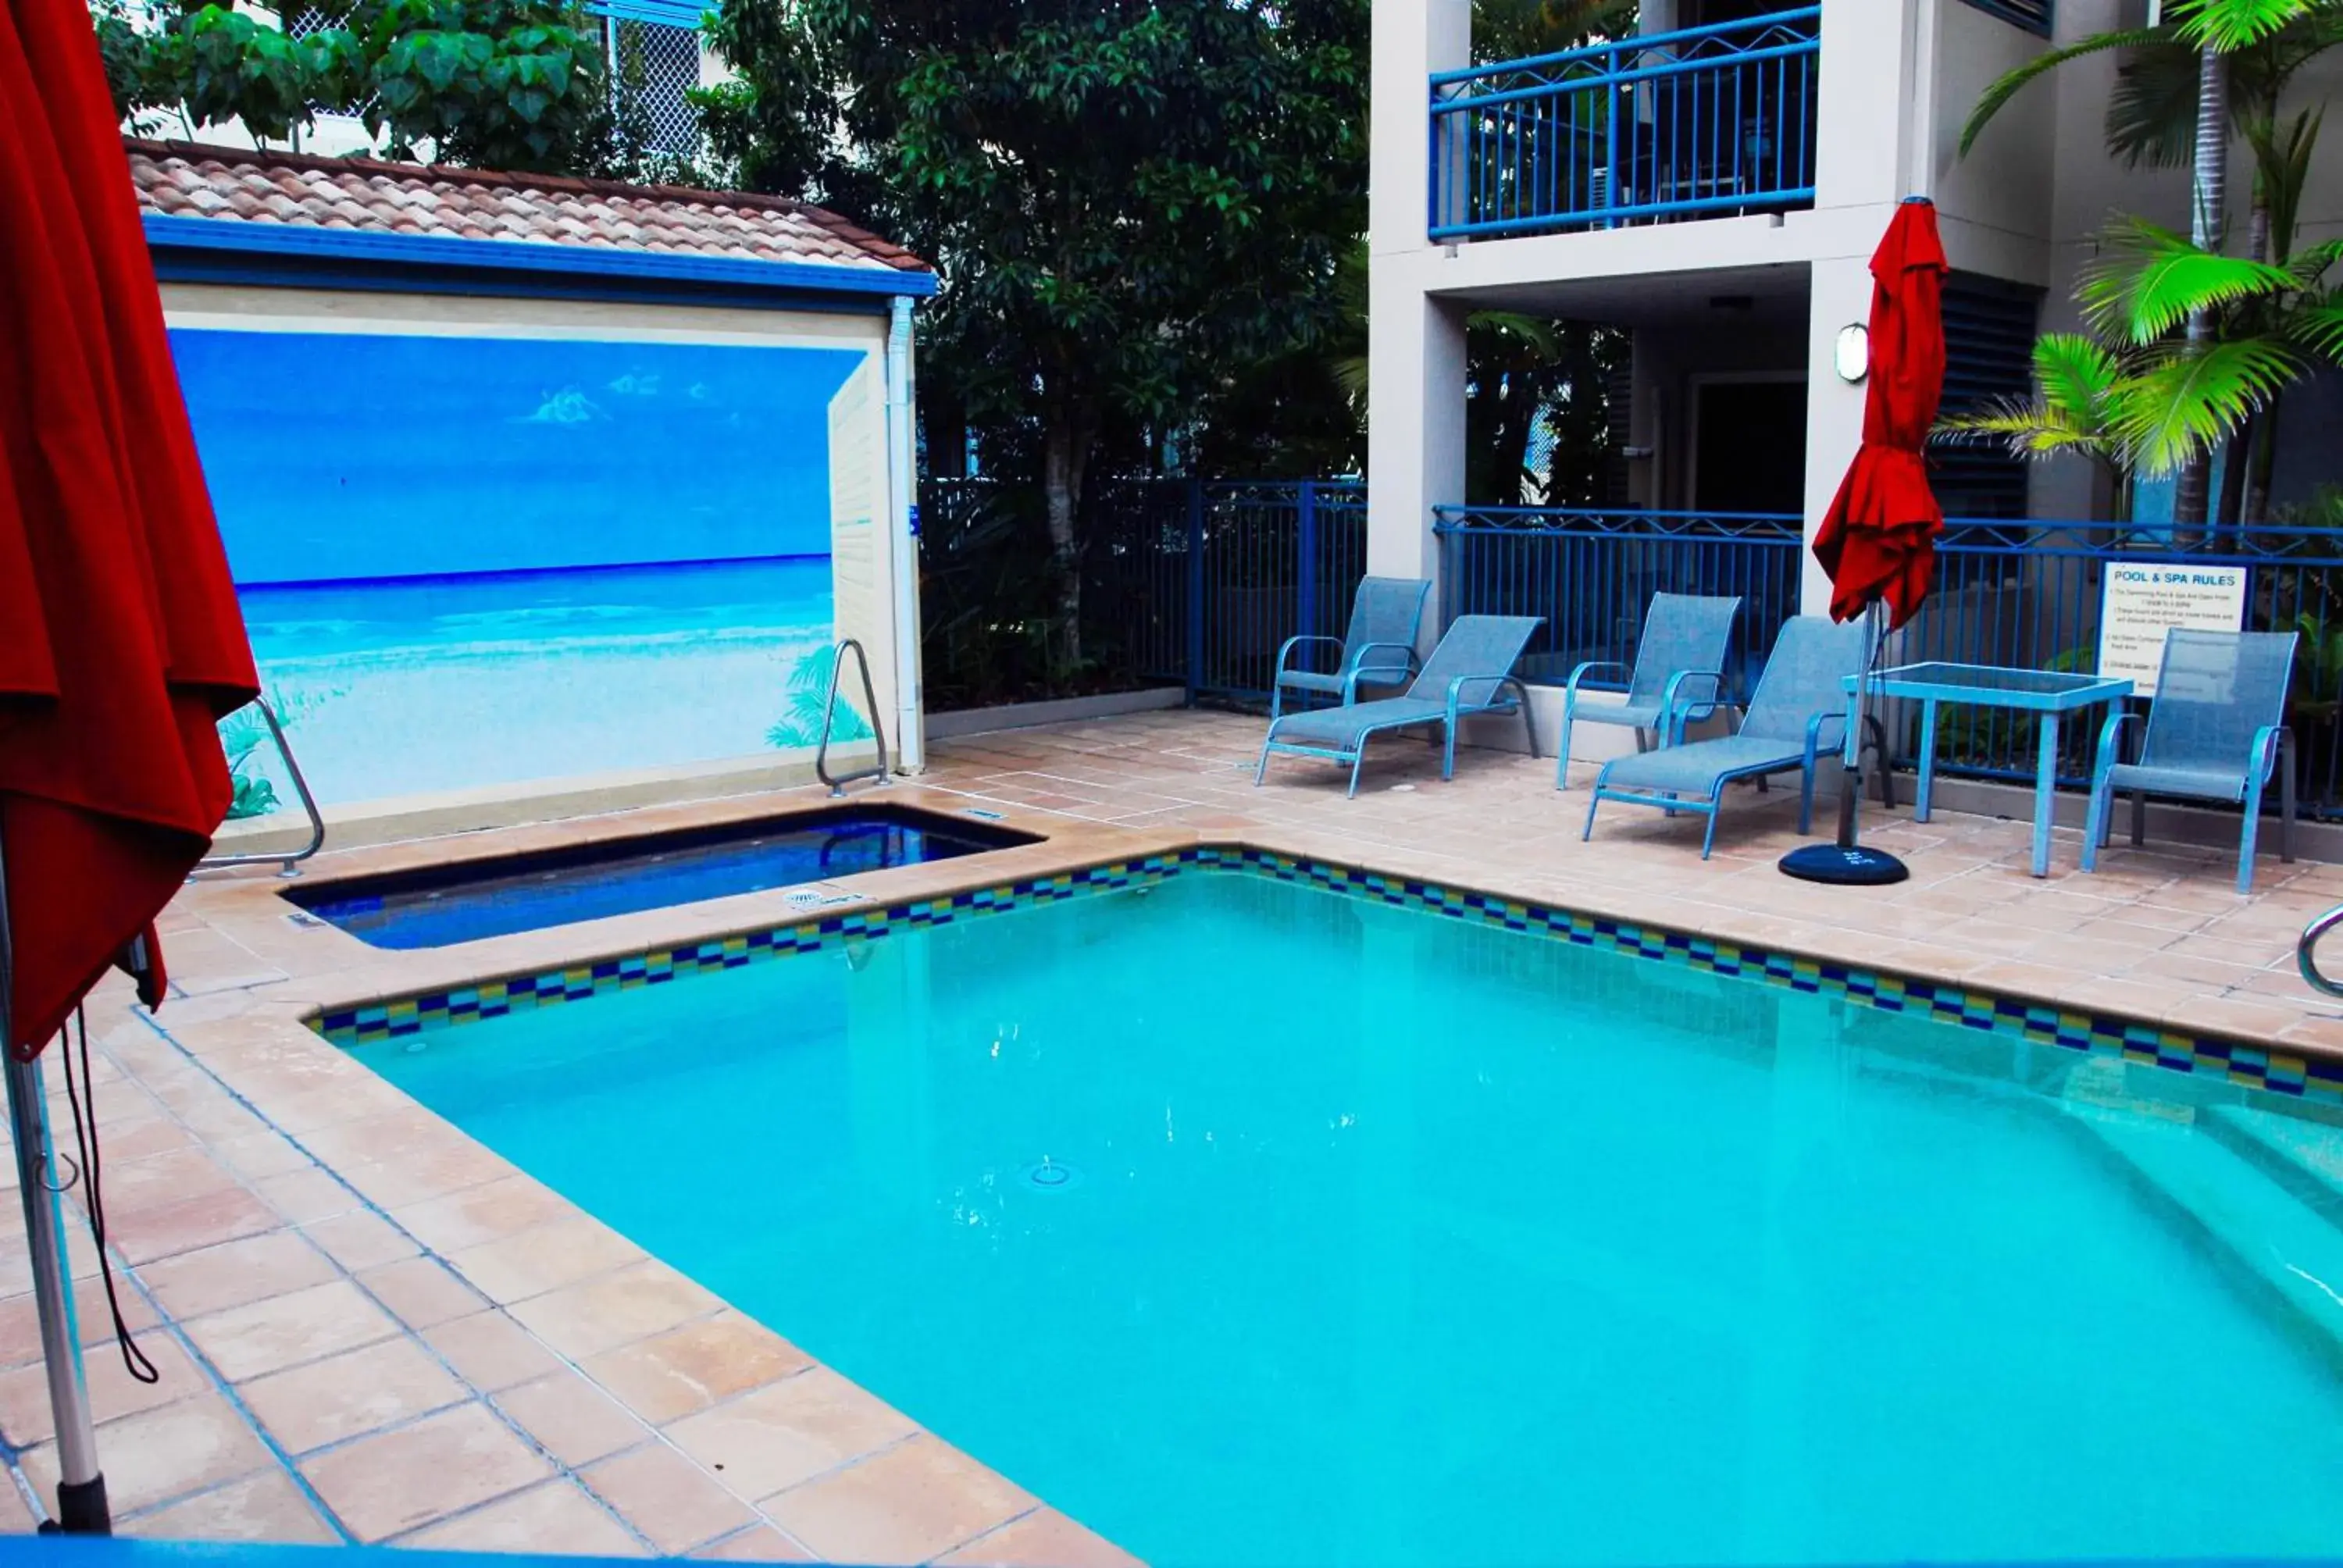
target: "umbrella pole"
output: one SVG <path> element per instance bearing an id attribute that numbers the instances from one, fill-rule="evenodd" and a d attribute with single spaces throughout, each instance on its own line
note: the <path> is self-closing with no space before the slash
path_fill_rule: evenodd
<path id="1" fill-rule="evenodd" d="M 69 1533 L 111 1534 L 110 1516 L 98 1461 L 65 1259 L 61 1188 L 56 1179 L 39 1062 L 19 1061 L 13 1049 L 9 1010 L 15 993 L 5 866 L 0 864 L 0 1054 L 5 1054 L 6 1090 L 39 1328 L 56 1436 L 60 1477 L 55 1528 Z"/>
<path id="2" fill-rule="evenodd" d="M 1807 845 L 1784 855 L 1777 869 L 1797 879 L 1836 885 L 1874 886 L 1900 882 L 1909 878 L 1908 867 L 1894 855 L 1859 846 L 1857 823 L 1863 783 L 1862 749 L 1875 671 L 1884 650 L 1886 631 L 1885 606 L 1875 599 L 1866 609 L 1869 652 L 1858 687 L 1853 732 L 1846 737 L 1839 798 L 1837 833 L 1834 843 Z"/>

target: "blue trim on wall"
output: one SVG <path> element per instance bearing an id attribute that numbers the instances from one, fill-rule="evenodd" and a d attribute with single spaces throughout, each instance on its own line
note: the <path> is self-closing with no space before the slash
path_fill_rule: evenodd
<path id="1" fill-rule="evenodd" d="M 387 585 L 469 584 L 524 580 L 558 577 L 569 578 L 675 570 L 712 569 L 827 561 L 833 558 L 825 553 L 703 558 L 682 560 L 654 560 L 570 566 L 517 568 L 475 571 L 419 573 L 411 575 L 297 579 L 236 580 L 237 588 L 271 589 L 353 588 Z"/>
<path id="2" fill-rule="evenodd" d="M 627 21 L 637 21 L 698 30 L 708 12 L 713 8 L 696 0 L 595 0 L 586 7 L 589 13 Z"/>
<path id="3" fill-rule="evenodd" d="M 159 275 L 175 281 L 246 281 L 287 283 L 285 273 L 308 271 L 313 281 L 341 287 L 355 286 L 350 272 L 371 274 L 379 286 L 396 291 L 444 292 L 420 286 L 458 271 L 468 276 L 457 292 L 479 292 L 482 282 L 498 278 L 558 284 L 564 297 L 642 297 L 646 290 L 672 297 L 674 289 L 720 289 L 739 293 L 745 303 L 781 308 L 838 308 L 844 300 L 866 301 L 876 309 L 894 297 L 930 297 L 939 286 L 933 273 L 519 242 L 383 234 L 220 219 L 147 215 L 142 222 Z M 241 258 L 246 275 L 261 270 L 272 276 L 228 279 L 203 264 L 210 258 Z"/>

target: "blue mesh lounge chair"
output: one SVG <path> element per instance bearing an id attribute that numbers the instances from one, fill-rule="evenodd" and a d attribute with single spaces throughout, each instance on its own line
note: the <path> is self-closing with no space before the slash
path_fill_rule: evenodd
<path id="1" fill-rule="evenodd" d="M 1581 663 L 1568 677 L 1559 744 L 1556 789 L 1566 789 L 1574 722 L 1583 716 L 1585 721 L 1631 727 L 1636 733 L 1637 750 L 1644 750 L 1645 730 L 1662 746 L 1680 741 L 1685 723 L 1706 720 L 1718 707 L 1732 625 L 1741 601 L 1737 597 L 1702 597 L 1659 592 L 1653 597 L 1632 669 L 1625 702 L 1621 706 L 1591 708 L 1581 716 L 1576 709 L 1583 680 L 1594 671 L 1626 671 L 1628 667 L 1613 660 Z"/>
<path id="2" fill-rule="evenodd" d="M 2284 722 L 2298 634 L 2175 630 L 2167 634 L 2137 764 L 2118 761 L 2121 729 L 2139 715 L 2118 712 L 2108 719 L 2100 736 L 2081 864 L 2089 872 L 2111 829 L 2112 796 L 2121 790 L 2132 794 L 2131 841 L 2143 843 L 2147 795 L 2243 804 L 2237 885 L 2241 894 L 2251 890 L 2261 801 L 2274 770 L 2280 782 L 2279 846 L 2282 859 L 2291 863 L 2290 824 L 2296 813 L 2293 736 Z"/>
<path id="3" fill-rule="evenodd" d="M 1809 831 L 1816 759 L 1842 747 L 1847 700 L 1844 679 L 1865 672 L 1871 654 L 1867 625 L 1862 620 L 1838 625 L 1823 617 L 1800 617 L 1785 621 L 1737 734 L 1611 759 L 1598 776 L 1582 838 L 1590 838 L 1596 810 L 1604 799 L 1700 812 L 1709 818 L 1701 852 L 1704 859 L 1711 853 L 1725 787 L 1731 781 L 1798 769 L 1802 772 L 1799 832 Z"/>
<path id="4" fill-rule="evenodd" d="M 1442 779 L 1453 778 L 1458 720 L 1473 715 L 1522 713 L 1529 734 L 1531 756 L 1537 756 L 1534 728 L 1530 721 L 1525 689 L 1512 672 L 1542 618 L 1465 615 L 1454 620 L 1403 696 L 1278 717 L 1272 721 L 1257 767 L 1256 786 L 1263 780 L 1272 752 L 1316 757 L 1351 766 L 1348 795 L 1354 797 L 1366 741 L 1379 731 L 1436 724 L 1445 732 Z"/>
<path id="5" fill-rule="evenodd" d="M 1393 687 L 1405 684 L 1415 670 L 1415 648 L 1423 608 L 1431 587 L 1427 581 L 1370 577 L 1363 579 L 1356 594 L 1347 633 L 1342 638 L 1304 635 L 1289 638 L 1279 649 L 1272 700 L 1272 719 L 1282 715 L 1283 696 L 1289 689 L 1338 699 L 1345 706 L 1355 703 L 1360 684 Z M 1307 645 L 1330 645 L 1341 650 L 1334 671 L 1325 673 L 1290 667 L 1296 650 Z"/>

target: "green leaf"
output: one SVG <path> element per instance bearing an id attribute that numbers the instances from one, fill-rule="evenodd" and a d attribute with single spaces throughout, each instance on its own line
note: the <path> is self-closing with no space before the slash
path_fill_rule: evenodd
<path id="1" fill-rule="evenodd" d="M 2181 35 L 2191 44 L 2208 46 L 2222 54 L 2234 54 L 2271 38 L 2288 27 L 2311 16 L 2320 7 L 2319 0 L 2174 0 L 2173 12 L 2178 16 Z"/>
<path id="2" fill-rule="evenodd" d="M 2140 219 L 2127 219 L 2108 229 L 2101 256 L 2083 269 L 2077 293 L 2087 319 L 2102 331 L 2135 343 L 2146 344 L 2166 335 L 2197 311 L 2217 308 L 2250 298 L 2280 297 L 2297 286 L 2295 276 L 2284 267 L 2200 251 L 2186 237 Z"/>
<path id="3" fill-rule="evenodd" d="M 2228 440 L 2252 414 L 2268 406 L 2283 387 L 2301 376 L 2302 363 L 2280 343 L 2255 337 L 2177 352 L 2152 362 L 2120 386 L 2115 423 L 2138 474 L 2150 479 L 2169 477 Z"/>
<path id="4" fill-rule="evenodd" d="M 1984 128 L 2016 95 L 2032 83 L 2072 61 L 2117 49 L 2153 45 L 2171 36 L 2167 30 L 2138 28 L 2093 35 L 2076 43 L 2043 52 L 1992 83 L 1964 126 L 1957 151 L 1965 158 L 1971 151 Z"/>

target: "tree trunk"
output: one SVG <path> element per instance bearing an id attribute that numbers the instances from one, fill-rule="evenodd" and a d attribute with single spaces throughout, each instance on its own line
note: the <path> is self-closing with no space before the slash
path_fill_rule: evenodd
<path id="1" fill-rule="evenodd" d="M 2207 252 L 2220 251 L 2226 217 L 2229 120 L 2227 63 L 2219 51 L 2208 43 L 2200 50 L 2198 116 L 2196 128 L 2191 209 L 2191 239 L 2197 247 Z M 2179 475 L 2175 496 L 2175 543 L 2187 548 L 2201 542 L 2208 515 L 2211 457 L 2208 452 L 2189 462 Z M 2214 323 L 2210 311 L 2192 311 L 2187 326 L 2187 340 L 2191 351 L 2203 352 L 2213 341 Z"/>
<path id="2" fill-rule="evenodd" d="M 1045 412 L 1043 485 L 1053 569 L 1057 578 L 1057 651 L 1069 674 L 1081 663 L 1082 653 L 1081 624 L 1081 586 L 1076 525 L 1089 442 L 1065 400 L 1053 395 Z"/>

